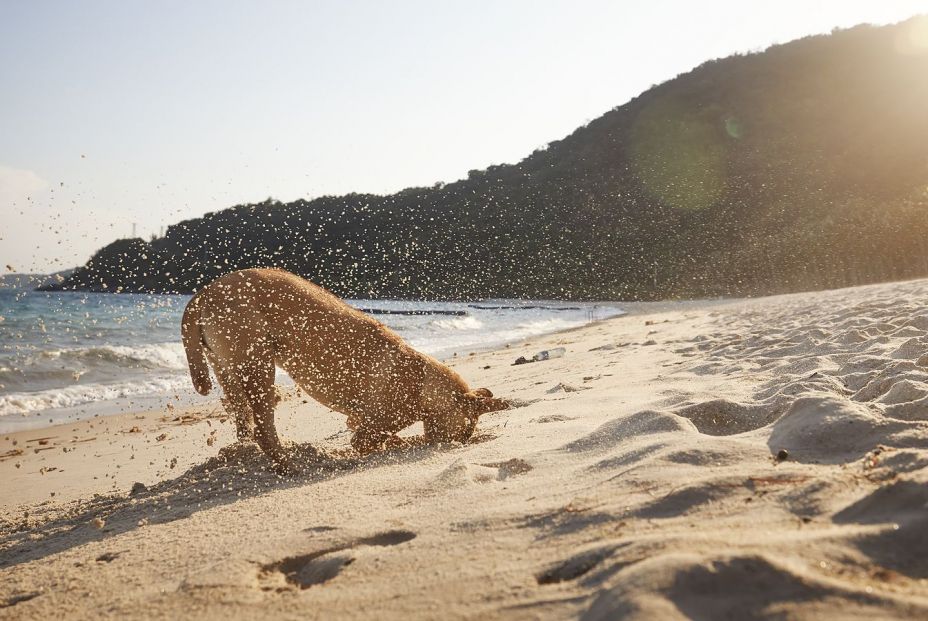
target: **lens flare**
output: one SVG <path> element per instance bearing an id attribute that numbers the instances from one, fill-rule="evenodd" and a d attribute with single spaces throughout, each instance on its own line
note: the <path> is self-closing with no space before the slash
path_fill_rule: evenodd
<path id="1" fill-rule="evenodd" d="M 727 117 L 724 122 L 725 131 L 731 138 L 740 139 L 743 133 L 740 121 L 735 117 Z"/>
<path id="2" fill-rule="evenodd" d="M 655 198 L 678 209 L 695 210 L 707 208 L 718 202 L 725 192 L 727 171 L 727 152 L 726 141 L 739 138 L 742 130 L 732 116 L 732 123 L 720 120 L 716 114 L 702 111 L 695 107 L 665 98 L 653 102 L 639 114 L 632 129 L 630 151 L 635 172 L 645 190 Z"/>

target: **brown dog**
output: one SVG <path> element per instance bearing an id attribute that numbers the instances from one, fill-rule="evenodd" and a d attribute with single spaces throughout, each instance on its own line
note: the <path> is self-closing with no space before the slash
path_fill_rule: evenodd
<path id="1" fill-rule="evenodd" d="M 329 292 L 300 277 L 279 269 L 247 269 L 222 276 L 199 291 L 186 307 L 182 322 L 182 337 L 195 390 L 204 395 L 211 389 L 209 362 L 225 394 L 224 405 L 235 420 L 239 440 L 254 439 L 279 468 L 287 463 L 274 425 L 274 408 L 278 400 L 274 386 L 275 365 L 282 367 L 305 392 L 326 406 L 347 415 L 349 427 L 353 430 L 352 445 L 362 454 L 378 449 L 402 429 L 421 419 L 428 441 L 465 441 L 472 435 L 479 415 L 509 407 L 505 400 L 495 399 L 488 389 L 471 390 L 457 373 L 434 359 L 409 347 L 400 337 L 374 319 L 348 305 Z"/>

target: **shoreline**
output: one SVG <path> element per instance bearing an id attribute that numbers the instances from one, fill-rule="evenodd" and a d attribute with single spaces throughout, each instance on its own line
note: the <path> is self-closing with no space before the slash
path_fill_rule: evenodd
<path id="1" fill-rule="evenodd" d="M 188 372 L 185 367 L 182 372 L 170 377 L 161 377 L 156 380 L 172 386 L 161 390 L 130 393 L 116 398 L 86 401 L 73 405 L 17 414 L 11 413 L 0 416 L 0 435 L 33 429 L 40 429 L 105 416 L 159 409 L 171 404 L 189 408 L 196 407 L 201 397 L 192 389 Z M 444 363 L 473 353 L 490 351 L 512 345 L 528 338 L 558 333 L 562 330 L 552 330 L 525 337 L 491 341 L 463 346 L 447 346 L 431 355 Z M 121 390 L 134 389 L 141 380 L 124 384 L 75 384 L 59 389 L 47 389 L 33 393 L 14 393 L 26 399 L 34 399 L 43 394 L 75 390 Z M 590 308 L 594 318 L 590 321 L 563 329 L 568 330 L 627 314 L 619 303 L 597 303 L 605 317 L 595 318 L 594 308 Z M 293 382 L 282 369 L 277 369 L 277 383 L 282 386 L 292 386 Z M 180 341 L 156 344 L 180 346 Z M 405 315 L 408 311 L 388 311 Z M 532 301 L 543 305 L 546 300 Z M 407 314 L 419 314 L 415 309 Z"/>
<path id="2" fill-rule="evenodd" d="M 756 618 L 773 615 L 815 619 L 873 618 L 918 619 L 928 617 L 928 549 L 923 535 L 928 513 L 928 291 L 928 280 L 766 298 L 625 305 L 629 314 L 448 361 L 470 384 L 514 400 L 518 407 L 481 416 L 475 435 L 466 445 L 418 446 L 357 459 L 350 451 L 344 418 L 291 393 L 277 407 L 278 432 L 304 459 L 300 474 L 280 478 L 254 446 L 228 449 L 235 434 L 212 396 L 196 407 L 105 417 L 64 426 L 15 434 L 22 455 L 0 461 L 4 490 L 0 507 L 0 605 L 0 618 L 42 619 L 65 610 L 70 617 L 221 618 L 462 618 L 684 618 Z M 566 348 L 564 357 L 512 367 L 514 359 L 557 346 Z M 11 439 L 0 434 L 0 455 L 11 449 Z"/>
<path id="3" fill-rule="evenodd" d="M 94 392 L 102 395 L 124 392 L 119 397 L 98 398 L 67 405 L 18 413 L 9 411 L 0 416 L 0 434 L 43 428 L 104 416 L 163 408 L 169 403 L 193 408 L 200 400 L 190 385 L 186 362 L 171 375 L 165 375 L 163 370 L 154 377 L 136 373 L 134 378 L 110 383 L 74 383 L 58 388 L 46 388 L 31 392 L 14 391 L 1 396 L 8 407 L 29 408 L 41 400 L 66 402 L 85 397 Z M 430 336 L 436 341 L 430 347 L 435 351 L 430 351 L 421 344 L 430 337 L 420 332 L 425 329 L 437 330 L 423 326 L 391 327 L 418 348 L 444 362 L 476 352 L 488 351 L 517 343 L 522 340 L 560 331 L 552 328 L 526 336 L 505 335 L 532 329 L 533 318 L 526 317 L 523 324 L 493 326 L 483 342 L 449 344 L 445 339 L 468 338 L 466 329 L 456 338 L 454 326 L 441 328 Z M 584 320 L 572 317 L 565 320 L 569 329 L 625 314 L 619 303 L 596 302 L 594 306 L 565 309 L 576 312 L 588 312 L 590 319 Z M 139 344 L 101 344 L 92 349 L 115 350 L 175 347 L 180 348 L 179 335 L 176 341 Z M 553 301 L 533 300 L 526 310 L 539 309 L 549 315 L 542 318 L 542 322 L 558 322 L 560 308 L 547 308 Z M 420 309 L 374 309 L 370 310 L 403 317 L 424 315 Z M 293 383 L 283 370 L 277 369 L 277 384 L 292 387 Z M 446 313 L 435 316 L 439 322 L 446 319 L 454 320 L 458 315 L 446 316 L 448 309 L 437 309 L 424 316 L 431 317 L 434 312 Z M 353 306 L 359 303 L 402 303 L 395 300 L 351 300 Z M 51 354 L 67 353 L 72 350 L 52 350 Z M 476 321 L 493 321 L 492 317 L 482 317 Z M 518 311 L 519 307 L 513 306 L 506 309 Z M 171 356 L 177 356 L 172 349 Z M 498 300 L 503 303 L 512 301 Z"/>
<path id="4" fill-rule="evenodd" d="M 206 439 L 214 435 L 217 448 L 234 443 L 234 429 L 220 402 L 221 391 L 217 387 L 207 396 L 198 395 L 189 386 L 173 395 L 163 394 L 146 395 L 148 402 L 159 402 L 161 406 L 126 409 L 114 412 L 109 410 L 120 407 L 117 401 L 104 402 L 108 413 L 88 412 L 77 419 L 33 427 L 0 431 L 0 479 L 8 474 L 18 480 L 40 472 L 41 468 L 52 467 L 60 475 L 70 471 L 74 479 L 82 479 L 86 473 L 83 468 L 75 468 L 70 464 L 81 459 L 77 449 L 81 444 L 112 436 L 124 441 L 118 454 L 129 459 L 146 444 L 150 444 L 150 435 L 157 431 L 163 433 L 175 426 L 190 427 L 189 433 L 183 434 L 185 442 L 197 434 L 203 436 L 203 446 L 187 452 L 183 461 L 170 465 L 175 455 L 161 457 L 164 449 L 154 452 L 163 463 L 149 459 L 145 468 L 118 468 L 119 472 L 103 485 L 90 485 L 94 493 L 128 491 L 136 481 L 146 484 L 183 465 L 189 467 L 201 460 L 215 456 L 216 450 L 204 450 Z M 455 353 L 439 360 L 454 369 L 486 366 L 480 363 L 486 356 L 495 360 L 511 356 L 513 363 L 520 355 L 530 358 L 536 351 L 557 347 L 572 334 L 599 325 L 639 315 L 675 312 L 677 305 L 701 308 L 704 301 L 683 301 L 679 302 L 642 302 L 622 303 L 623 314 L 552 332 L 543 333 L 511 342 L 472 348 L 462 355 Z M 282 436 L 294 432 L 297 441 L 307 441 L 299 431 L 308 423 L 299 419 L 301 409 L 308 410 L 305 414 L 313 417 L 313 425 L 320 419 L 329 435 L 349 436 L 344 417 L 303 396 L 289 378 L 279 368 L 277 386 L 285 395 L 277 411 L 277 427 Z M 72 477 L 52 477 L 62 481 L 61 489 L 48 497 L 63 500 L 78 498 L 82 490 Z M 29 458 L 31 452 L 36 455 L 42 454 L 31 469 L 25 469 L 20 473 L 5 473 L 5 464 Z M 11 485 L 9 498 L 23 494 L 23 503 L 38 502 L 46 498 L 24 486 Z M 154 477 L 142 475 L 147 466 L 161 464 Z M 51 455 L 65 463 L 61 467 L 48 465 Z M 0 499 L 0 508 L 9 507 L 5 496 Z M 72 457 L 56 454 L 67 448 Z M 90 403 L 70 409 L 84 409 L 95 404 Z M 549 362 L 544 361 L 521 366 L 533 366 Z M 39 440 L 48 440 L 48 444 L 38 445 Z M 414 426 L 421 433 L 421 424 Z M 130 433 L 134 427 L 140 431 Z"/>

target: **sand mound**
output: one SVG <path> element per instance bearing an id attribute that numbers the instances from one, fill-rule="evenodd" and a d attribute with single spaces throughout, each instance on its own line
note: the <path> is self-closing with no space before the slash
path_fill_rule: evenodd
<path id="1" fill-rule="evenodd" d="M 899 603 L 890 598 L 859 593 L 830 583 L 827 579 L 794 569 L 762 555 L 726 556 L 703 558 L 681 555 L 667 555 L 637 563 L 621 571 L 616 577 L 617 585 L 600 593 L 582 617 L 585 621 L 621 619 L 636 620 L 667 619 L 771 619 L 788 617 L 794 619 L 821 619 L 837 606 L 841 606 L 843 619 L 903 618 L 916 619 L 922 610 Z"/>
<path id="2" fill-rule="evenodd" d="M 894 445 L 896 434 L 910 428 L 906 423 L 888 421 L 877 412 L 851 402 L 830 396 L 814 397 L 810 396 L 798 399 L 792 403 L 784 415 L 773 424 L 768 443 L 773 453 L 786 448 L 792 460 L 819 463 L 844 463 L 855 460 L 879 445 Z"/>
<path id="3" fill-rule="evenodd" d="M 628 442 L 629 438 L 654 434 L 674 432 L 690 432 L 695 431 L 695 427 L 675 414 L 652 411 L 643 411 L 632 415 L 611 421 L 603 425 L 593 432 L 564 446 L 565 450 L 572 452 L 591 452 L 607 450 L 615 445 Z"/>

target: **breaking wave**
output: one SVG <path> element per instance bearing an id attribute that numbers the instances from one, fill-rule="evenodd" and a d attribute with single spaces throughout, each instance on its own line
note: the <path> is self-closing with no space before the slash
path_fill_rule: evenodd
<path id="1" fill-rule="evenodd" d="M 171 376 L 123 383 L 74 385 L 41 391 L 24 393 L 12 393 L 0 396 L 0 416 L 22 415 L 23 416 L 55 409 L 69 408 L 95 402 L 115 400 L 130 397 L 171 392 L 190 384 L 186 376 Z"/>

